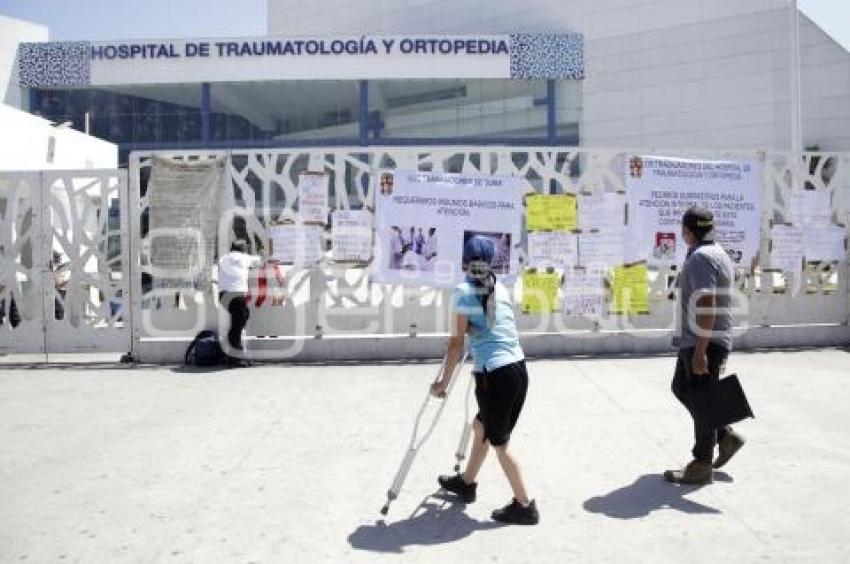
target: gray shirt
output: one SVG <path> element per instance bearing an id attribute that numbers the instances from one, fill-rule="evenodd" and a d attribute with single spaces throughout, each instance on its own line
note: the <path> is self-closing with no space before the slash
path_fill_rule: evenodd
<path id="1" fill-rule="evenodd" d="M 678 279 L 679 288 L 677 325 L 672 344 L 680 349 L 695 347 L 697 339 L 696 313 L 694 309 L 697 301 L 704 294 L 715 294 L 715 317 L 713 329 L 710 335 L 710 342 L 721 346 L 728 350 L 732 349 L 732 317 L 730 309 L 732 302 L 732 285 L 734 278 L 734 269 L 731 259 L 720 245 L 713 243 L 706 243 L 696 248 L 685 261 Z"/>

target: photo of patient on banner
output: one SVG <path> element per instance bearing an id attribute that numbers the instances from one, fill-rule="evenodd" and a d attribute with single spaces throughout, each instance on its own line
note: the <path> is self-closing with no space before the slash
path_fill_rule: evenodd
<path id="1" fill-rule="evenodd" d="M 437 229 L 432 227 L 392 226 L 390 253 L 389 259 L 390 263 L 389 269 L 397 270 L 432 271 L 438 258 Z"/>

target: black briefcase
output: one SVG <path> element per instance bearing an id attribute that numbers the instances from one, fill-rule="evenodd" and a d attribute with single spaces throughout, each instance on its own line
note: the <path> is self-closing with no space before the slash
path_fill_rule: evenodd
<path id="1" fill-rule="evenodd" d="M 754 418 L 754 415 L 738 378 L 734 373 L 724 378 L 706 385 L 697 386 L 694 391 L 695 397 L 711 426 L 718 428 L 724 427 L 748 418 Z"/>

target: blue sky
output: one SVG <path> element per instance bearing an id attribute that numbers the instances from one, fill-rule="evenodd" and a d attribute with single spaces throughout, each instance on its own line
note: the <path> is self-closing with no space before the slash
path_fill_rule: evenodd
<path id="1" fill-rule="evenodd" d="M 26 19 L 47 25 L 54 40 L 90 39 L 88 40 L 222 36 L 236 37 L 264 35 L 266 31 L 266 0 L 233 0 L 227 1 L 198 0 L 0 0 L 0 14 Z M 801 9 L 850 51 L 850 0 L 798 0 Z"/>

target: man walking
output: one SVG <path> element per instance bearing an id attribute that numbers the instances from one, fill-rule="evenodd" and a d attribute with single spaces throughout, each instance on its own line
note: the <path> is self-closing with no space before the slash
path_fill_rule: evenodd
<path id="1" fill-rule="evenodd" d="M 250 366 L 250 362 L 241 357 L 243 350 L 241 334 L 248 321 L 250 314 L 246 301 L 250 269 L 259 267 L 262 262 L 261 258 L 247 253 L 249 243 L 242 239 L 238 239 L 231 245 L 231 250 L 220 258 L 218 264 L 220 297 L 220 302 L 230 315 L 230 325 L 227 337 L 230 348 L 225 350 L 227 357 L 227 364 L 233 366 Z"/>
<path id="2" fill-rule="evenodd" d="M 678 279 L 679 293 L 677 328 L 672 344 L 679 349 L 672 389 L 674 394 L 690 413 L 693 419 L 695 442 L 692 452 L 693 460 L 681 470 L 668 470 L 663 474 L 666 480 L 676 483 L 700 485 L 711 483 L 713 479 L 713 468 L 720 468 L 744 445 L 744 439 L 729 427 L 717 429 L 711 426 L 709 414 L 696 399 L 702 388 L 718 381 L 732 346 L 732 320 L 730 311 L 734 273 L 732 262 L 723 248 L 714 241 L 713 213 L 705 209 L 692 207 L 685 212 L 682 222 L 682 236 L 688 246 L 688 254 Z M 719 443 L 719 457 L 714 461 L 714 446 Z"/>

